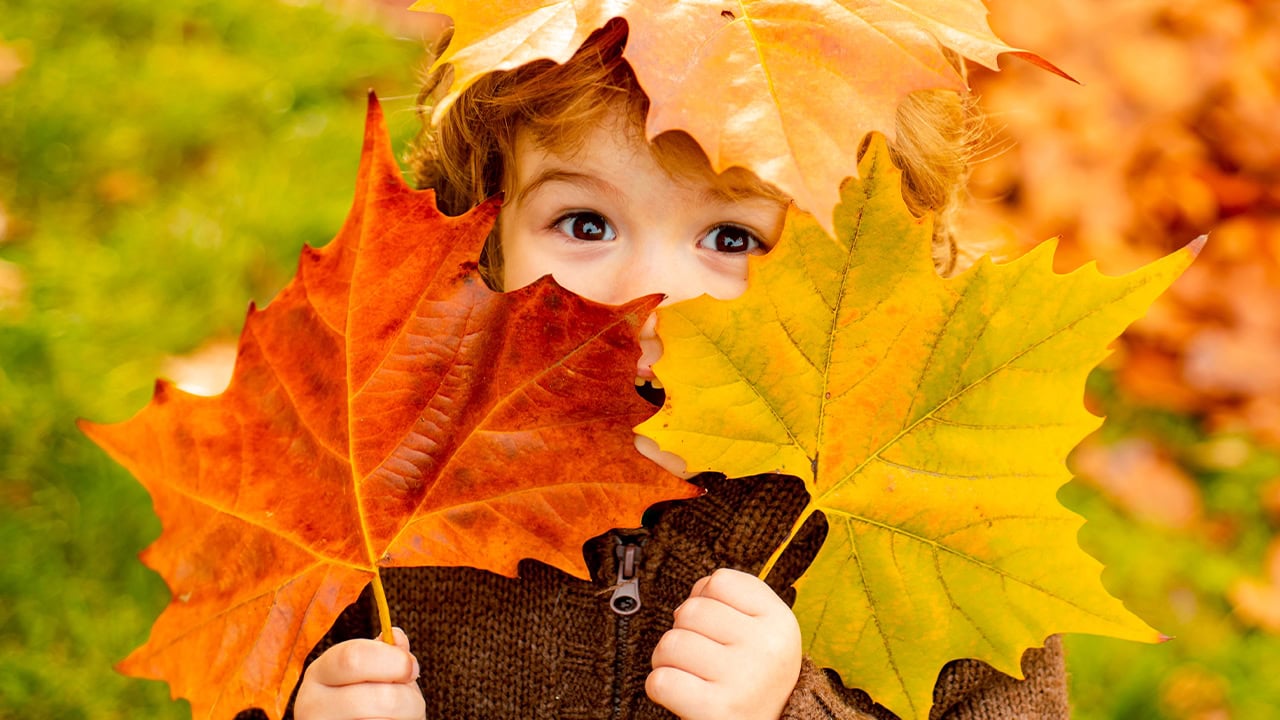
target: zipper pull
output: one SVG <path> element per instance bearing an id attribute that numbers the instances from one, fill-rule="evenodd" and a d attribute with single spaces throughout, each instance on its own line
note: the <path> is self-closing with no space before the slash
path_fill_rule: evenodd
<path id="1" fill-rule="evenodd" d="M 618 566 L 617 583 L 610 600 L 610 607 L 617 615 L 628 616 L 637 612 L 641 606 L 638 579 L 637 575 L 642 554 L 640 545 L 630 542 L 623 543 L 619 538 L 615 551 Z"/>

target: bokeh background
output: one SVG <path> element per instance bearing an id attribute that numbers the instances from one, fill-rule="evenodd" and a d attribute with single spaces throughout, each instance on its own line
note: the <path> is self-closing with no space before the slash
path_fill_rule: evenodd
<path id="1" fill-rule="evenodd" d="M 160 530 L 144 490 L 75 430 L 75 417 L 119 421 L 145 405 L 158 374 L 215 391 L 226 373 L 247 303 L 268 301 L 291 277 L 300 245 L 327 243 L 347 213 L 358 157 L 366 89 L 378 90 L 399 148 L 417 128 L 412 102 L 431 26 L 393 0 L 3 0 L 0 10 L 0 718 L 183 718 L 188 708 L 168 700 L 165 685 L 117 676 L 111 666 L 142 641 L 168 598 L 163 582 L 135 559 Z M 1109 566 L 1104 581 L 1142 617 L 1176 639 L 1156 647 L 1082 636 L 1068 638 L 1072 691 L 1077 718 L 1280 718 L 1280 330 L 1280 3 L 1262 0 L 991 0 L 993 26 L 1013 43 L 1047 56 L 1082 81 L 1074 86 L 1010 58 L 998 74 L 976 69 L 971 80 L 989 117 L 990 141 L 975 175 L 966 235 L 1010 256 L 1048 237 L 1061 236 L 1060 269 L 1095 260 L 1106 272 L 1121 273 L 1210 231 L 1206 253 L 1089 381 L 1088 403 L 1110 419 L 1072 457 L 1079 478 L 1062 491 L 1062 500 L 1088 517 L 1081 543 Z"/>

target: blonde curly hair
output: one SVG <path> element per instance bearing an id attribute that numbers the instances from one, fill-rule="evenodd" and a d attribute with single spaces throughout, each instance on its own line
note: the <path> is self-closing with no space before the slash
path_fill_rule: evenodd
<path id="1" fill-rule="evenodd" d="M 517 130 L 524 130 L 543 148 L 558 153 L 575 151 L 588 130 L 621 104 L 641 138 L 649 102 L 622 54 L 627 35 L 626 23 L 615 19 L 589 37 L 573 57 L 562 65 L 546 60 L 486 74 L 466 89 L 446 112 L 437 126 L 430 121 L 435 102 L 452 80 L 448 65 L 427 72 L 416 103 L 423 127 L 409 150 L 408 160 L 416 186 L 436 189 L 438 206 L 448 214 L 459 214 L 494 194 L 507 190 L 505 169 L 513 162 Z M 913 92 L 897 109 L 896 140 L 889 146 L 893 160 L 903 170 L 903 197 L 913 214 L 934 214 L 934 258 L 936 270 L 945 275 L 956 271 L 958 253 L 953 231 L 953 215 L 961 203 L 980 123 L 970 98 L 949 90 Z M 716 175 L 696 142 L 683 133 L 664 133 L 653 140 L 654 156 L 665 169 L 705 176 L 721 189 L 733 193 L 747 192 L 787 200 L 778 189 L 739 167 Z M 496 227 L 481 259 L 481 270 L 492 287 L 500 286 L 501 251 Z M 437 54 L 450 40 L 446 35 L 436 49 Z M 951 55 L 952 64 L 962 69 L 962 60 Z"/>

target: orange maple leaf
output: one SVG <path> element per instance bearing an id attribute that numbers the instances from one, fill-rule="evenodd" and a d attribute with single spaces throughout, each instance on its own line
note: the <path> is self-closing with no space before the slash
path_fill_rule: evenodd
<path id="1" fill-rule="evenodd" d="M 1012 53 L 1065 77 L 1070 77 L 1038 56 L 1006 45 L 989 30 L 982 0 L 903 0 L 869 3 L 862 0 L 744 0 L 732 3 L 709 0 L 620 0 L 604 3 L 585 0 L 515 0 L 499 3 L 480 3 L 461 0 L 420 0 L 410 9 L 437 11 L 455 20 L 454 36 L 439 62 L 454 66 L 454 86 L 436 107 L 437 118 L 461 92 L 487 71 L 510 69 L 541 58 L 564 63 L 590 34 L 616 16 L 626 20 L 630 32 L 624 53 L 651 102 L 645 129 L 650 139 L 668 130 L 684 130 L 699 143 L 717 171 L 741 165 L 773 184 L 828 226 L 843 178 L 857 174 L 857 152 L 862 138 L 873 129 L 894 138 L 897 106 L 913 90 L 965 88 L 964 79 L 946 59 L 946 49 L 995 69 L 999 54 Z"/>
<path id="2" fill-rule="evenodd" d="M 638 326 L 661 299 L 649 296 L 616 308 L 581 300 L 546 278 L 513 293 L 492 293 L 478 276 L 475 262 L 498 210 L 491 201 L 456 219 L 440 214 L 431 191 L 412 191 L 400 177 L 376 100 L 371 96 L 355 203 L 336 241 L 319 250 L 305 248 L 296 277 L 266 309 L 249 311 L 230 388 L 218 398 L 195 397 L 159 381 L 152 403 L 125 423 L 80 427 L 148 487 L 165 530 L 143 558 L 165 578 L 174 596 L 145 643 L 119 666 L 127 674 L 167 680 L 175 697 L 188 697 L 198 718 L 256 706 L 281 716 L 306 656 L 345 606 L 386 566 L 465 565 L 514 576 L 519 559 L 534 558 L 584 578 L 583 542 L 615 526 L 634 525 L 653 502 L 696 495 L 696 488 L 665 472 L 634 451 L 631 427 L 653 412 L 633 388 Z"/>

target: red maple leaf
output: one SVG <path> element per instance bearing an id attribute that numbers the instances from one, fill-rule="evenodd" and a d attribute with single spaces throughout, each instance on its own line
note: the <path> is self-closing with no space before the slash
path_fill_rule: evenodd
<path id="1" fill-rule="evenodd" d="M 151 403 L 132 419 L 112 426 L 81 422 L 82 429 L 148 487 L 164 530 L 142 559 L 164 577 L 174 596 L 145 643 L 119 666 L 127 674 L 167 680 L 174 695 L 188 698 L 198 718 L 256 706 L 282 715 L 307 653 L 382 567 L 421 565 L 470 566 L 515 576 L 518 560 L 531 557 L 584 578 L 583 541 L 616 526 L 635 525 L 651 503 L 696 495 L 696 489 L 636 453 L 631 428 L 653 411 L 633 388 L 637 328 L 661 299 L 653 295 L 616 308 L 586 301 L 555 285 L 549 276 L 513 293 L 493 293 L 479 277 L 475 262 L 499 208 L 493 200 L 456 219 L 439 213 L 432 193 L 407 187 L 390 150 L 380 108 L 372 95 L 355 201 L 338 238 L 320 250 L 305 248 L 296 277 L 268 307 L 248 312 L 231 385 L 214 399 L 190 395 L 160 381 Z"/>

